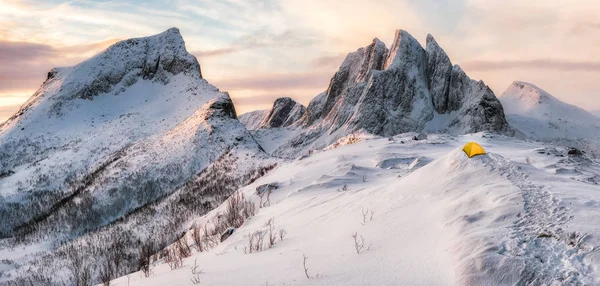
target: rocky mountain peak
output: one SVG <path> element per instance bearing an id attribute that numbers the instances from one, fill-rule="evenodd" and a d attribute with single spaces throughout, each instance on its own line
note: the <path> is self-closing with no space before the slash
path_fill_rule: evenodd
<path id="1" fill-rule="evenodd" d="M 149 80 L 165 84 L 170 81 L 171 77 L 182 73 L 197 79 L 202 79 L 200 66 L 195 57 L 186 51 L 184 41 L 178 29 L 172 28 L 159 34 L 147 37 L 130 39 L 118 42 L 99 54 L 71 68 L 66 69 L 58 74 L 62 79 L 61 94 L 61 99 L 92 99 L 99 94 L 112 92 L 116 94 L 140 80 Z"/>
<path id="2" fill-rule="evenodd" d="M 253 130 L 263 128 L 277 128 L 291 126 L 300 120 L 306 111 L 306 107 L 292 99 L 288 97 L 283 97 L 276 99 L 271 109 L 265 110 L 258 110 L 240 115 L 239 121 L 245 125 L 247 129 Z"/>
<path id="3" fill-rule="evenodd" d="M 394 68 L 395 66 L 402 65 L 418 65 L 417 67 L 424 63 L 424 51 L 420 44 L 414 37 L 404 30 L 398 29 L 395 33 L 395 37 L 390 47 L 388 56 L 385 62 L 384 69 Z"/>
<path id="4" fill-rule="evenodd" d="M 428 34 L 426 42 L 427 64 L 428 88 L 431 94 L 433 106 L 438 113 L 444 113 L 449 110 L 454 110 L 458 105 L 449 105 L 449 88 L 452 68 L 452 64 L 449 58 L 443 49 L 438 44 L 431 34 Z"/>
<path id="5" fill-rule="evenodd" d="M 301 118 L 304 113 L 306 108 L 302 105 L 294 100 L 288 97 L 283 97 L 276 99 L 271 110 L 269 112 L 263 122 L 264 127 L 285 127 L 291 125 Z"/>

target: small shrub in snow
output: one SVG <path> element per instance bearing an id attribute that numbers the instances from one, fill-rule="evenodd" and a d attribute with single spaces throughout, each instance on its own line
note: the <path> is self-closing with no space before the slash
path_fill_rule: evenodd
<path id="1" fill-rule="evenodd" d="M 140 271 L 141 270 L 145 277 L 149 277 L 151 274 L 151 262 L 152 256 L 155 252 L 156 251 L 154 243 L 151 239 L 146 242 L 142 244 L 139 249 L 138 263 L 138 267 Z"/>
<path id="2" fill-rule="evenodd" d="M 280 229 L 279 234 L 280 241 L 283 241 L 284 238 L 287 233 L 288 232 L 284 229 Z"/>
<path id="3" fill-rule="evenodd" d="M 185 236 L 184 236 L 178 240 L 177 241 L 175 244 L 175 250 L 177 251 L 177 255 L 182 258 L 186 258 L 191 256 L 191 250 L 189 247 L 185 238 Z"/>
<path id="4" fill-rule="evenodd" d="M 373 219 L 374 211 L 372 210 L 366 209 L 362 209 L 363 220 L 363 224 L 365 224 L 367 221 L 367 217 L 371 222 Z"/>
<path id="5" fill-rule="evenodd" d="M 308 258 L 304 253 L 303 256 L 303 265 L 305 276 L 309 279 L 311 278 L 308 273 L 308 269 L 306 263 L 306 262 Z"/>
<path id="6" fill-rule="evenodd" d="M 267 232 L 258 230 L 253 232 L 248 235 L 248 245 L 244 247 L 244 253 L 249 254 L 249 253 L 258 252 L 262 251 L 264 248 L 264 238 Z"/>
<path id="7" fill-rule="evenodd" d="M 345 184 L 340 188 L 339 187 L 338 192 L 344 192 L 348 190 L 348 186 Z"/>
<path id="8" fill-rule="evenodd" d="M 203 270 L 201 269 L 197 269 L 199 268 L 197 264 L 197 258 L 194 262 L 194 264 L 191 268 L 192 277 L 190 279 L 193 284 L 195 284 L 195 285 L 200 283 L 200 276 L 203 272 Z"/>
<path id="9" fill-rule="evenodd" d="M 269 188 L 261 191 L 262 192 L 258 192 L 258 187 L 257 189 L 257 193 L 260 198 L 260 202 L 259 204 L 260 208 L 267 207 L 271 205 L 270 198 L 270 194 L 272 193 L 272 189 Z M 264 203 L 263 201 L 264 199 Z"/>
<path id="10" fill-rule="evenodd" d="M 181 267 L 183 264 L 183 259 L 175 249 L 167 249 L 166 251 L 167 255 L 165 259 L 171 270 L 177 269 Z"/>
<path id="11" fill-rule="evenodd" d="M 275 230 L 274 219 L 272 218 L 270 218 L 265 225 L 267 228 L 269 236 L 268 247 L 271 248 L 275 245 L 276 239 L 276 234 Z"/>
<path id="12" fill-rule="evenodd" d="M 354 244 L 357 254 L 359 254 L 364 250 L 365 244 L 365 240 L 363 236 L 359 236 L 357 232 L 355 232 L 352 236 L 352 237 L 354 240 Z M 371 246 L 372 245 L 369 245 L 366 250 L 369 250 Z"/>
<path id="13" fill-rule="evenodd" d="M 200 227 L 201 226 L 195 225 L 194 226 L 192 233 L 192 238 L 194 242 L 196 248 L 198 252 L 202 252 L 204 251 L 203 244 L 203 238 L 201 232 L 202 231 Z"/>
<path id="14" fill-rule="evenodd" d="M 113 277 L 113 269 L 111 261 L 107 259 L 101 266 L 100 264 L 99 278 L 101 283 L 105 286 L 110 286 L 110 282 Z"/>

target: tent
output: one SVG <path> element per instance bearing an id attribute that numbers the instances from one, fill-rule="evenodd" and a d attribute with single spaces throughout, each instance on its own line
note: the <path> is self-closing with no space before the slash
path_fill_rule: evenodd
<path id="1" fill-rule="evenodd" d="M 474 142 L 468 142 L 463 148 L 463 150 L 467 155 L 470 158 L 474 156 L 486 154 L 482 146 Z"/>

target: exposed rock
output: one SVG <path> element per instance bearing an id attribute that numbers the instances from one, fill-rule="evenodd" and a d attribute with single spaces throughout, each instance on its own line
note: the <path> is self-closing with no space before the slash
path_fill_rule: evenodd
<path id="1" fill-rule="evenodd" d="M 379 39 L 375 38 L 369 46 L 361 48 L 347 56 L 340 68 L 336 73 L 331 80 L 326 94 L 321 94 L 309 104 L 309 111 L 303 119 L 303 126 L 307 126 L 313 124 L 316 120 L 326 118 L 337 126 L 344 124 L 352 114 L 348 107 L 357 104 L 359 100 L 366 81 L 374 70 L 380 70 L 383 66 L 387 49 L 383 43 Z"/>
<path id="2" fill-rule="evenodd" d="M 299 103 L 288 97 L 283 97 L 277 99 L 274 103 L 273 107 L 267 115 L 263 122 L 263 127 L 283 127 L 290 126 L 298 120 L 304 115 L 306 108 Z"/>
<path id="3" fill-rule="evenodd" d="M 569 147 L 567 154 L 570 156 L 580 157 L 583 156 L 584 152 L 576 148 L 571 147 L 570 149 Z"/>
<path id="4" fill-rule="evenodd" d="M 224 241 L 232 235 L 236 229 L 235 227 L 229 227 L 221 234 L 220 241 L 222 242 Z"/>
<path id="5" fill-rule="evenodd" d="M 389 51 L 379 39 L 374 39 L 370 45 L 349 54 L 331 80 L 327 91 L 311 101 L 302 120 L 302 126 L 307 131 L 294 138 L 276 153 L 286 153 L 285 148 L 304 148 L 310 145 L 314 148 L 321 148 L 350 133 L 360 130 L 377 135 L 390 136 L 407 132 L 441 132 L 459 134 L 487 131 L 513 136 L 516 132 L 507 124 L 502 106 L 491 90 L 483 82 L 470 79 L 458 65 L 453 66 L 448 56 L 431 35 L 427 36 L 426 50 L 406 31 L 398 30 Z"/>
<path id="6" fill-rule="evenodd" d="M 432 36 L 428 34 L 426 39 L 427 65 L 428 87 L 431 95 L 434 108 L 439 113 L 444 113 L 448 110 L 456 110 L 461 104 L 451 106 L 455 109 L 449 108 L 449 87 L 451 80 L 452 64 L 449 58 L 442 48 L 440 47 Z"/>
<path id="7" fill-rule="evenodd" d="M 174 75 L 185 73 L 201 79 L 202 77 L 199 64 L 195 57 L 185 50 L 185 44 L 178 29 L 172 28 L 162 33 L 149 37 L 130 39 L 116 43 L 100 54 L 73 67 L 69 72 L 76 75 L 87 74 L 85 78 L 78 77 L 74 78 L 66 76 L 61 87 L 64 98 L 76 98 L 91 99 L 101 93 L 106 93 L 112 90 L 116 85 L 120 84 L 125 87 L 130 86 L 140 78 L 165 83 L 169 80 L 167 73 Z M 50 79 L 57 73 L 53 70 L 49 75 Z"/>
<path id="8" fill-rule="evenodd" d="M 265 110 L 255 111 L 242 115 L 240 120 L 248 129 L 253 130 L 263 128 L 273 128 L 286 127 L 294 124 L 305 114 L 306 108 L 301 104 L 288 97 L 277 98 L 270 110 Z"/>
<path id="9" fill-rule="evenodd" d="M 256 188 L 256 194 L 258 195 L 262 195 L 266 193 L 279 188 L 279 184 L 277 183 L 270 183 L 268 184 L 264 184 L 257 187 Z"/>

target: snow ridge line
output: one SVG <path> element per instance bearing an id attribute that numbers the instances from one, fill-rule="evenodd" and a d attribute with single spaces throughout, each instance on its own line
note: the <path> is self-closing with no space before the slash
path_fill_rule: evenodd
<path id="1" fill-rule="evenodd" d="M 523 202 L 523 210 L 518 215 L 511 228 L 509 240 L 503 243 L 503 247 L 507 254 L 511 255 L 524 262 L 517 285 L 582 285 L 591 283 L 589 277 L 593 269 L 582 260 L 588 252 L 580 243 L 583 237 L 577 233 L 565 233 L 562 226 L 572 219 L 571 210 L 566 207 L 560 205 L 560 200 L 550 193 L 547 186 L 532 183 L 524 172 L 520 171 L 520 167 L 499 156 L 495 156 L 491 154 L 490 158 L 497 163 L 498 168 L 514 185 L 520 189 Z"/>

